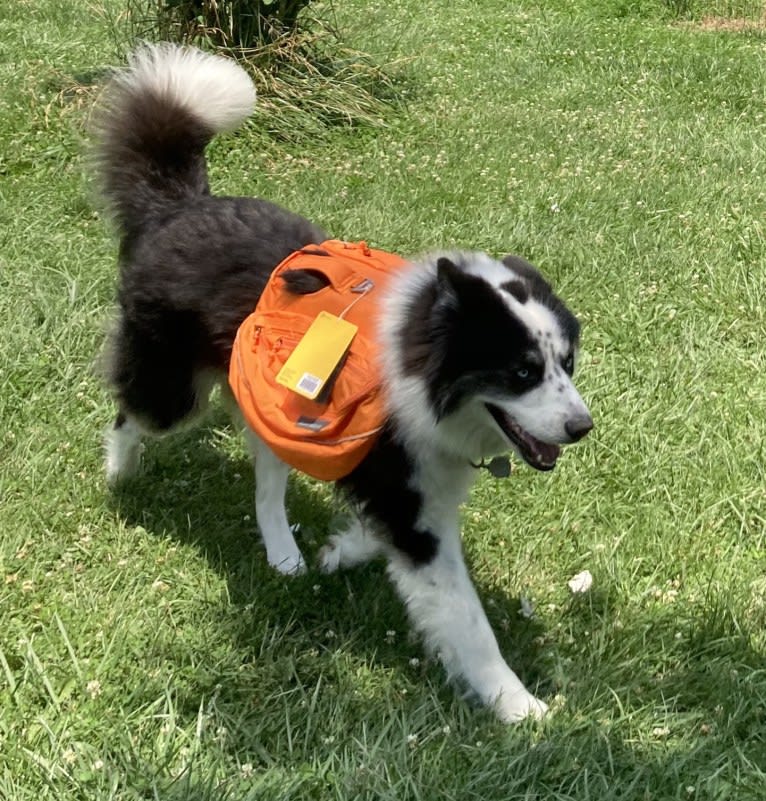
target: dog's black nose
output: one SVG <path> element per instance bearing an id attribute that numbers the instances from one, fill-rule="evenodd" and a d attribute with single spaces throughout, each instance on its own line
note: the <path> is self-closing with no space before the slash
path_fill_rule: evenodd
<path id="1" fill-rule="evenodd" d="M 567 421 L 565 424 L 565 429 L 572 442 L 579 441 L 589 433 L 593 427 L 593 419 L 588 415 Z"/>

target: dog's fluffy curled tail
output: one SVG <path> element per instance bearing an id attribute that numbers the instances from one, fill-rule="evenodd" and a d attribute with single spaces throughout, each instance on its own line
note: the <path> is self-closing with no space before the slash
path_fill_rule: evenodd
<path id="1" fill-rule="evenodd" d="M 246 72 L 232 60 L 208 54 L 193 48 L 162 44 L 143 46 L 132 54 L 127 67 L 112 78 L 94 118 L 96 171 L 100 179 L 100 189 L 121 230 L 128 235 L 148 219 L 180 202 L 209 192 L 203 150 L 215 134 L 238 127 L 252 111 L 255 100 L 255 87 Z"/>

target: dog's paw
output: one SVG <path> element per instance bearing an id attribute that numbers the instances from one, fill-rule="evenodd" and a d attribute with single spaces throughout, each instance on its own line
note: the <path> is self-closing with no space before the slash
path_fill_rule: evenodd
<path id="1" fill-rule="evenodd" d="M 322 573 L 329 574 L 337 571 L 341 566 L 342 549 L 340 544 L 341 536 L 337 535 L 332 535 L 327 544 L 320 549 L 318 558 L 319 568 Z"/>
<path id="2" fill-rule="evenodd" d="M 351 568 L 368 562 L 382 553 L 382 547 L 380 541 L 374 537 L 368 535 L 359 524 L 355 524 L 348 530 L 341 534 L 332 535 L 325 546 L 319 552 L 319 569 L 325 573 L 332 573 L 341 568 Z"/>
<path id="3" fill-rule="evenodd" d="M 499 718 L 504 722 L 510 724 L 519 722 L 527 718 L 542 719 L 548 712 L 548 705 L 523 688 L 511 694 L 502 693 L 494 702 L 494 706 Z"/>
<path id="4" fill-rule="evenodd" d="M 105 449 L 105 461 L 104 465 L 107 483 L 113 486 L 135 475 L 139 470 L 143 448 L 140 437 L 134 428 L 127 423 L 120 429 L 111 429 L 106 432 L 104 443 Z"/>
<path id="5" fill-rule="evenodd" d="M 270 565 L 283 575 L 294 576 L 300 575 L 305 573 L 307 569 L 305 561 L 299 550 L 296 553 L 287 555 L 269 555 L 268 560 Z"/>
<path id="6" fill-rule="evenodd" d="M 104 466 L 105 470 L 106 481 L 110 486 L 114 486 L 136 475 L 139 471 L 141 460 L 142 445 L 138 445 L 127 450 L 117 451 L 114 449 L 108 451 L 106 457 Z"/>

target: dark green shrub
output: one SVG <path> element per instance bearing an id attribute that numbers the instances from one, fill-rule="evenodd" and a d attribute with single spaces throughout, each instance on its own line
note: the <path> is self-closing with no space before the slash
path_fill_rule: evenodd
<path id="1" fill-rule="evenodd" d="M 131 49 L 140 40 L 181 42 L 224 52 L 241 60 L 253 77 L 260 97 L 255 113 L 259 127 L 280 138 L 298 139 L 318 136 L 327 126 L 352 125 L 376 127 L 382 124 L 387 108 L 397 95 L 388 65 L 383 69 L 367 55 L 345 44 L 338 30 L 326 17 L 331 17 L 332 7 L 325 4 L 325 17 L 318 17 L 309 6 L 312 0 L 126 0 L 126 14 L 115 26 L 115 33 L 126 49 Z"/>
<path id="2" fill-rule="evenodd" d="M 301 13 L 312 0 L 128 0 L 129 13 L 135 24 L 143 21 L 153 28 L 161 39 L 186 42 L 205 40 L 219 47 L 230 49 L 249 49 L 271 43 L 297 30 Z"/>

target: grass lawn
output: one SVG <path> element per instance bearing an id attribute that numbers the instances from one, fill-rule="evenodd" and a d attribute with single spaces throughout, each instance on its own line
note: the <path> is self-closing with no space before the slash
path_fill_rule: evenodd
<path id="1" fill-rule="evenodd" d="M 94 1 L 17 0 L 0 8 L 0 798 L 12 801 L 323 799 L 754 800 L 766 797 L 766 163 L 766 38 L 747 26 L 678 24 L 650 0 L 589 2 L 345 0 L 334 5 L 352 43 L 381 59 L 400 59 L 402 103 L 379 130 L 328 130 L 301 142 L 271 140 L 266 116 L 210 147 L 212 185 L 219 192 L 263 195 L 314 219 L 336 235 L 409 254 L 446 245 L 522 254 L 542 267 L 584 322 L 579 383 L 596 419 L 595 431 L 545 476 L 521 466 L 507 482 L 480 477 L 464 515 L 464 549 L 508 661 L 555 712 L 545 723 L 507 728 L 459 697 L 413 639 L 381 565 L 329 577 L 313 572 L 289 581 L 268 569 L 253 521 L 251 472 L 242 446 L 218 409 L 201 429 L 147 447 L 142 475 L 116 494 L 104 485 L 100 439 L 114 411 L 94 367 L 114 300 L 116 244 L 90 202 L 82 148 L 94 76 L 118 58 L 111 19 Z M 288 497 L 292 519 L 301 524 L 303 552 L 312 558 L 336 521 L 328 488 L 296 477 Z M 585 568 L 595 576 L 591 592 L 572 597 L 566 581 Z M 532 620 L 519 615 L 521 597 L 535 604 Z"/>

